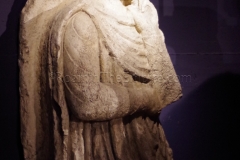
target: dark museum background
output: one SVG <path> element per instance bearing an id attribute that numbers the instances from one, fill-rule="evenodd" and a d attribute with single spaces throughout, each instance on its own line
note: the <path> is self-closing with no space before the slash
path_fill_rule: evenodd
<path id="1" fill-rule="evenodd" d="M 240 1 L 234 0 L 151 0 L 158 10 L 160 27 L 164 31 L 167 47 L 178 76 L 183 88 L 183 98 L 177 102 L 169 106 L 162 111 L 160 118 L 170 145 L 173 150 L 175 160 L 180 160 L 237 159 L 233 157 L 238 155 L 239 145 L 237 141 L 239 137 L 237 130 L 239 127 L 239 122 L 236 117 L 239 116 L 240 98 Z M 0 89 L 0 119 L 1 125 L 0 146 L 0 159 L 7 160 L 19 160 L 23 157 L 20 139 L 20 127 L 18 83 L 18 40 L 19 20 L 20 12 L 27 0 L 0 0 Z"/>

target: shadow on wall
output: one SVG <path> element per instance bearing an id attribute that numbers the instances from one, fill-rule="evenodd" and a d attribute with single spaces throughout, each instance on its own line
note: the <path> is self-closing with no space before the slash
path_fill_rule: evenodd
<path id="1" fill-rule="evenodd" d="M 19 27 L 20 13 L 23 7 L 27 0 L 15 0 L 8 18 L 6 27 L 6 31 L 1 35 L 0 40 L 0 76 L 1 80 L 0 87 L 0 112 L 1 132 L 0 139 L 1 137 L 0 154 L 0 159 L 6 159 L 16 160 L 23 159 L 22 147 L 20 141 L 20 125 L 19 118 L 20 120 L 19 113 L 19 97 L 18 86 L 19 88 L 18 79 L 18 73 L 19 67 L 18 69 L 19 41 L 18 37 L 19 31 Z"/>
<path id="2" fill-rule="evenodd" d="M 5 32 L 1 35 L 0 40 L 0 55 L 5 54 L 18 54 L 18 49 L 19 39 L 18 41 L 19 27 L 20 15 L 21 11 L 25 4 L 27 0 L 15 0 L 15 1 L 11 9 L 11 11 L 9 15 L 8 16 L 7 25 L 6 23 L 6 28 Z"/>
<path id="3" fill-rule="evenodd" d="M 162 123 L 170 145 L 173 150 L 175 160 L 205 160 L 216 159 L 220 160 L 233 159 L 238 155 L 239 150 L 237 142 L 239 138 L 239 134 L 237 134 L 237 128 L 239 128 L 239 121 L 237 121 L 237 117 L 239 117 L 240 99 L 240 74 L 224 73 L 209 79 L 188 95 L 183 98 L 178 104 L 173 107 L 171 113 L 168 114 Z"/>

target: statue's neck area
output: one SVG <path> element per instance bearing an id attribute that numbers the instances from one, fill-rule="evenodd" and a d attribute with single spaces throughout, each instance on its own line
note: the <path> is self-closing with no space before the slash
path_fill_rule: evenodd
<path id="1" fill-rule="evenodd" d="M 124 6 L 126 6 L 131 5 L 132 1 L 133 0 L 120 0 Z"/>

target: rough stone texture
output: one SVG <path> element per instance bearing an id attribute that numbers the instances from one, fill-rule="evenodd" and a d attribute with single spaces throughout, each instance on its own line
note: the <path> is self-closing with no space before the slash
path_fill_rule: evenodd
<path id="1" fill-rule="evenodd" d="M 115 0 L 29 0 L 23 10 L 21 17 L 20 40 L 20 55 L 19 59 L 20 73 L 21 121 L 21 135 L 25 159 L 61 159 L 65 160 L 72 159 L 80 160 L 85 159 L 165 159 L 172 160 L 172 152 L 168 144 L 158 118 L 159 113 L 163 107 L 177 100 L 181 95 L 181 88 L 165 46 L 163 33 L 159 30 L 157 13 L 153 5 L 147 0 L 120 1 Z"/>

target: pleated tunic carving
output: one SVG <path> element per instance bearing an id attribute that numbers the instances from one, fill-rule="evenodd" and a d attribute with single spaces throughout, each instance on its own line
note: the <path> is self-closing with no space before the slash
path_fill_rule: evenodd
<path id="1" fill-rule="evenodd" d="M 88 1 L 75 0 L 69 1 L 60 0 L 43 4 L 39 9 L 36 5 L 40 3 L 29 1 L 23 10 L 21 22 L 20 47 L 21 51 L 19 60 L 20 70 L 21 122 L 21 134 L 25 159 L 58 159 L 94 160 L 117 159 L 128 160 L 139 159 L 148 160 L 153 159 L 162 160 L 172 160 L 172 153 L 158 119 L 159 112 L 162 108 L 178 99 L 181 95 L 181 88 L 165 46 L 163 33 L 159 30 L 156 10 L 148 0 L 141 0 L 126 6 L 120 1 L 116 0 Z M 156 101 L 152 96 L 159 100 L 158 109 L 151 109 L 151 100 Z"/>

